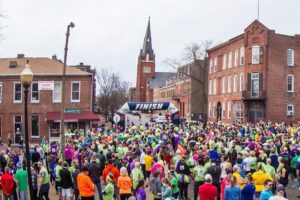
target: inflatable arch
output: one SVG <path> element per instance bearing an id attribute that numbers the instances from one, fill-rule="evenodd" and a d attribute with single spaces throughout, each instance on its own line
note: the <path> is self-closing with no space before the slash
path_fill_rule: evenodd
<path id="1" fill-rule="evenodd" d="M 171 119 L 172 123 L 177 125 L 180 123 L 179 116 L 179 110 L 170 102 L 127 102 L 119 109 L 117 114 L 120 115 L 120 121 L 117 123 L 123 128 L 125 128 L 125 115 L 130 111 L 150 111 L 163 110 L 167 110 L 171 115 Z"/>

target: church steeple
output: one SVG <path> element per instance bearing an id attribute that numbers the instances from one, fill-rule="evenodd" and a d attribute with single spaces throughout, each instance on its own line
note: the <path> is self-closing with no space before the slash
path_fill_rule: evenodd
<path id="1" fill-rule="evenodd" d="M 154 52 L 152 48 L 152 42 L 151 33 L 150 20 L 150 16 L 149 18 L 147 28 L 144 40 L 143 47 L 140 52 L 140 55 L 142 59 L 145 59 L 147 56 L 148 53 L 150 59 L 154 59 Z"/>

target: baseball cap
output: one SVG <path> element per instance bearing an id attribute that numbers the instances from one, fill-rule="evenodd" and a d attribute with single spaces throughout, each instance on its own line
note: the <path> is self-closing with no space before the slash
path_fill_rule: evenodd
<path id="1" fill-rule="evenodd" d="M 206 174 L 205 177 L 205 181 L 208 182 L 212 181 L 212 176 L 210 174 Z"/>
<path id="2" fill-rule="evenodd" d="M 280 183 L 277 187 L 277 192 L 284 192 L 285 190 L 284 186 L 281 184 Z"/>

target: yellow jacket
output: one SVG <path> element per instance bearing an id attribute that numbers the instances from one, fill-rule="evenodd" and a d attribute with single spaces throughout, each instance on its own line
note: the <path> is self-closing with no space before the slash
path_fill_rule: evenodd
<path id="1" fill-rule="evenodd" d="M 258 171 L 254 173 L 253 172 L 252 178 L 253 176 L 253 184 L 255 185 L 256 191 L 257 192 L 261 192 L 265 187 L 265 182 L 266 180 L 270 180 L 273 181 L 272 177 L 268 174 L 264 172 L 261 170 Z"/>

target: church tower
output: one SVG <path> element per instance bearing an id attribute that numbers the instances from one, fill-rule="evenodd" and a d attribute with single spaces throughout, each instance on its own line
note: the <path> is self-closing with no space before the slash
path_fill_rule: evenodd
<path id="1" fill-rule="evenodd" d="M 155 74 L 155 56 L 154 52 L 152 48 L 152 42 L 150 24 L 150 16 L 149 18 L 147 28 L 143 44 L 143 48 L 140 51 L 140 53 L 138 59 L 137 70 L 136 91 L 136 101 L 139 102 L 145 102 L 147 98 L 147 86 L 148 82 L 147 79 L 149 78 L 153 78 Z"/>

